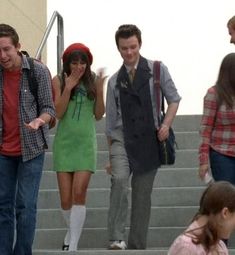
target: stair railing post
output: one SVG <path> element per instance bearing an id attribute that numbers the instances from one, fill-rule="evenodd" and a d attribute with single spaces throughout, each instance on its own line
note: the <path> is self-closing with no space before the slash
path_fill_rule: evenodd
<path id="1" fill-rule="evenodd" d="M 55 10 L 50 20 L 43 37 L 36 53 L 35 58 L 37 59 L 41 59 L 41 57 L 42 51 L 45 45 L 52 28 L 54 23 L 57 17 L 57 73 L 60 73 L 61 71 L 61 58 L 64 47 L 64 30 L 63 19 L 61 15 L 56 11 Z"/>

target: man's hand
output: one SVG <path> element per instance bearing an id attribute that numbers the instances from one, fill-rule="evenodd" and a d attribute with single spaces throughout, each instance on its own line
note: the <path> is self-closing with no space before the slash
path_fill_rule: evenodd
<path id="1" fill-rule="evenodd" d="M 105 168 L 106 169 L 106 173 L 110 175 L 111 175 L 112 169 L 111 163 L 109 162 L 108 162 Z"/>
<path id="2" fill-rule="evenodd" d="M 158 135 L 157 133 L 159 141 L 163 141 L 167 139 L 169 135 L 169 126 L 165 124 L 162 123 L 162 124 L 158 131 Z"/>
<path id="3" fill-rule="evenodd" d="M 36 130 L 41 126 L 45 124 L 45 121 L 40 118 L 35 118 L 35 119 L 31 121 L 31 122 L 27 124 L 28 123 L 24 123 L 27 128 L 32 130 Z"/>

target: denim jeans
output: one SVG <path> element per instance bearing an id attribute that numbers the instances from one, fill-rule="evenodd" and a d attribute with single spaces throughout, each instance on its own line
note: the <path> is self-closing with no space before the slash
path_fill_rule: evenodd
<path id="1" fill-rule="evenodd" d="M 6 156 L 0 155 L 0 255 L 32 255 L 32 246 L 35 232 L 36 222 L 36 214 L 38 193 L 44 159 L 44 153 L 43 153 L 31 160 L 23 162 L 21 156 Z M 13 244 L 14 240 L 14 230 L 16 227 L 16 235 L 15 244 Z"/>
<path id="2" fill-rule="evenodd" d="M 227 181 L 235 185 L 235 157 L 227 156 L 217 152 L 215 150 L 211 149 L 210 152 L 210 163 L 211 167 L 212 175 L 215 181 Z"/>

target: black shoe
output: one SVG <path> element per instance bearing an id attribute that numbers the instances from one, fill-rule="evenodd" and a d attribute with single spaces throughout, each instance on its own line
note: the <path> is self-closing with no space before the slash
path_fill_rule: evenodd
<path id="1" fill-rule="evenodd" d="M 67 251 L 69 250 L 69 245 L 63 244 L 62 249 L 62 250 Z"/>

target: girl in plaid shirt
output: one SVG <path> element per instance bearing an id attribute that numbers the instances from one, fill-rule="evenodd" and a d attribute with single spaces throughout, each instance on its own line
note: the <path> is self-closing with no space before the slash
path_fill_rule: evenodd
<path id="1" fill-rule="evenodd" d="M 209 88 L 204 98 L 204 107 L 200 130 L 201 139 L 202 139 L 199 149 L 199 163 L 200 161 L 199 174 L 200 178 L 203 179 L 209 170 L 209 162 L 211 169 L 212 175 L 215 181 L 224 180 L 228 181 L 235 185 L 235 102 L 235 53 L 231 53 L 226 55 L 222 62 L 219 72 L 218 78 L 215 86 Z"/>

